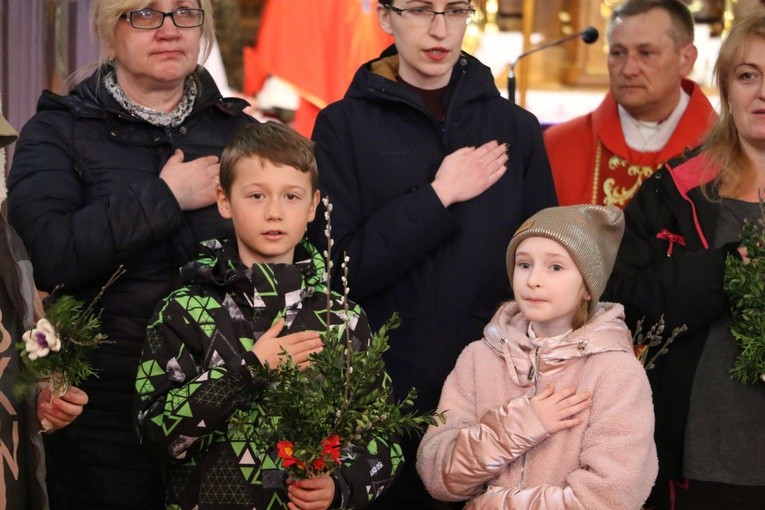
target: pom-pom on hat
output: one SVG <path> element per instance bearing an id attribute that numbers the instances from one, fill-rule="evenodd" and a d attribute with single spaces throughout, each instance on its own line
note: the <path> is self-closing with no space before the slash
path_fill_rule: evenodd
<path id="1" fill-rule="evenodd" d="M 604 290 L 614 264 L 624 229 L 624 215 L 618 207 L 585 204 L 547 208 L 538 212 L 523 223 L 515 233 L 508 246 L 506 260 L 509 280 L 512 284 L 515 262 L 515 253 L 518 246 L 524 239 L 531 237 L 544 237 L 556 241 L 566 249 L 578 268 L 591 295 L 589 314 L 593 314 L 598 301 Z"/>

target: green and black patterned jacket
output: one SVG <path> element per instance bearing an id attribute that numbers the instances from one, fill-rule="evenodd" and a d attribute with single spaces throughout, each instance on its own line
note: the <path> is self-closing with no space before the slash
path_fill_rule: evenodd
<path id="1" fill-rule="evenodd" d="M 286 472 L 280 469 L 273 449 L 267 452 L 250 442 L 232 441 L 227 432 L 230 417 L 237 409 L 248 409 L 259 397 L 266 382 L 254 380 L 247 366 L 260 363 L 250 350 L 255 341 L 282 315 L 287 319 L 282 335 L 304 330 L 324 330 L 327 290 L 322 280 L 325 262 L 315 248 L 305 241 L 295 248 L 295 264 L 256 264 L 247 269 L 238 259 L 235 243 L 202 242 L 201 258 L 182 267 L 183 286 L 159 303 L 149 326 L 136 383 L 139 400 L 137 419 L 142 445 L 165 464 L 169 509 L 286 509 Z M 378 438 L 364 448 L 352 447 L 343 452 L 344 464 L 332 473 L 336 489 L 335 508 L 359 508 L 371 501 L 390 485 L 403 460 L 398 444 Z M 358 306 L 352 304 L 351 310 L 359 319 L 349 321 L 355 346 L 368 345 L 370 330 L 366 317 Z M 343 307 L 333 298 L 334 312 L 341 313 Z M 333 313 L 331 321 L 342 324 L 341 316 Z"/>

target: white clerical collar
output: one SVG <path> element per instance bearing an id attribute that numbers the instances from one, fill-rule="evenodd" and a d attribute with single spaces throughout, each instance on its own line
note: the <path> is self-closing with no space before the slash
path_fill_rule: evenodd
<path id="1" fill-rule="evenodd" d="M 680 98 L 677 105 L 668 118 L 660 122 L 649 122 L 636 120 L 619 104 L 618 111 L 621 125 L 625 138 L 626 144 L 632 149 L 641 152 L 658 152 L 665 146 L 678 124 L 690 101 L 690 96 L 681 88 Z"/>

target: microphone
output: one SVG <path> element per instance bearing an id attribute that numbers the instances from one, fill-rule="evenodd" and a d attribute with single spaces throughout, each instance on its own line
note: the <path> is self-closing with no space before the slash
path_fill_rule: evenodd
<path id="1" fill-rule="evenodd" d="M 556 39 L 532 48 L 522 53 L 511 63 L 508 79 L 508 98 L 511 102 L 515 102 L 515 85 L 516 81 L 514 69 L 516 64 L 523 58 L 533 53 L 555 46 L 557 46 L 575 38 L 580 37 L 585 44 L 591 44 L 597 41 L 599 36 L 598 30 L 595 27 L 589 26 L 579 32 Z"/>

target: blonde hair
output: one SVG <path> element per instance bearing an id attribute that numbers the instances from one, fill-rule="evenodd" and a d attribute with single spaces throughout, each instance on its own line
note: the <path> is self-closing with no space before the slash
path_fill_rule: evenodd
<path id="1" fill-rule="evenodd" d="M 108 62 L 108 57 L 105 53 L 105 47 L 113 45 L 115 28 L 121 15 L 128 12 L 146 7 L 146 0 L 93 0 L 90 16 L 92 24 L 97 36 L 101 41 L 101 60 L 98 65 Z M 198 7 L 204 11 L 204 19 L 202 27 L 201 50 L 201 60 L 204 61 L 209 56 L 215 36 L 214 19 L 214 13 L 211 0 L 196 0 Z"/>
<path id="2" fill-rule="evenodd" d="M 587 324 L 591 318 L 590 310 L 590 300 L 586 299 L 583 291 L 582 297 L 579 303 L 576 308 L 572 317 L 572 322 L 571 326 L 573 330 L 577 330 Z"/>
<path id="3" fill-rule="evenodd" d="M 734 78 L 734 74 L 752 40 L 758 38 L 765 40 L 765 15 L 760 13 L 746 16 L 733 25 L 728 35 L 721 45 L 715 65 L 714 71 L 721 101 L 720 115 L 703 141 L 703 148 L 708 158 L 708 172 L 720 169 L 717 177 L 702 189 L 709 197 L 710 193 L 718 194 L 722 191 L 734 198 L 749 189 L 755 180 L 755 171 L 751 162 L 744 152 L 739 138 L 739 134 L 730 110 L 729 94 L 731 82 Z"/>

